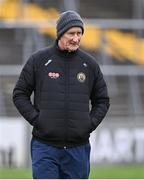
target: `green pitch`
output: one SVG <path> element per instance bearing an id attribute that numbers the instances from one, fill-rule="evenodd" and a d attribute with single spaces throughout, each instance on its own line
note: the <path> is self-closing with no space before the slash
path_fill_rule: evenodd
<path id="1" fill-rule="evenodd" d="M 96 166 L 91 168 L 91 173 L 89 178 L 92 179 L 144 179 L 144 165 L 116 165 L 112 166 L 108 165 L 110 166 Z M 31 174 L 31 170 L 29 169 L 24 169 L 8 168 L 2 169 L 4 168 L 0 168 L 0 179 L 30 179 L 32 178 Z"/>

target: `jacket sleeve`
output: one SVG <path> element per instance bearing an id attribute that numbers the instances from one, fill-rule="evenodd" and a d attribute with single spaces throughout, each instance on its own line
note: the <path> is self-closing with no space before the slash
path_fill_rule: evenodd
<path id="1" fill-rule="evenodd" d="M 18 80 L 13 91 L 13 101 L 16 107 L 22 116 L 32 125 L 34 124 L 34 122 L 38 116 L 38 112 L 37 111 L 34 107 L 31 101 L 31 98 L 30 98 L 35 86 L 35 79 L 34 61 L 33 57 L 31 56 L 23 68 Z"/>
<path id="2" fill-rule="evenodd" d="M 94 73 L 95 73 L 95 77 L 91 94 L 91 106 L 90 117 L 92 122 L 93 128 L 92 130 L 96 129 L 101 122 L 104 118 L 109 108 L 109 98 L 107 88 L 107 86 L 102 73 L 99 66 L 97 64 L 97 66 Z"/>

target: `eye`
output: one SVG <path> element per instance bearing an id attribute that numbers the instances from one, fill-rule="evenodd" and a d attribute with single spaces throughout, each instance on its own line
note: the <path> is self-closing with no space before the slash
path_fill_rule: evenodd
<path id="1" fill-rule="evenodd" d="M 77 32 L 77 35 L 80 36 L 82 35 L 82 32 Z"/>
<path id="2" fill-rule="evenodd" d="M 82 34 L 82 32 L 80 31 L 76 32 L 68 32 L 66 33 L 70 36 L 76 36 L 74 35 L 81 36 Z"/>

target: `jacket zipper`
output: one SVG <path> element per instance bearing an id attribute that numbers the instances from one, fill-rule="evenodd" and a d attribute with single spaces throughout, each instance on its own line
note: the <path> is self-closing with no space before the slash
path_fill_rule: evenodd
<path id="1" fill-rule="evenodd" d="M 67 59 L 65 62 L 65 117 L 64 121 L 65 125 L 65 128 L 64 133 L 65 131 L 64 136 L 64 147 L 65 149 L 67 145 L 68 135 L 68 112 L 69 104 L 68 100 L 69 96 L 68 98 L 69 90 L 69 63 Z"/>

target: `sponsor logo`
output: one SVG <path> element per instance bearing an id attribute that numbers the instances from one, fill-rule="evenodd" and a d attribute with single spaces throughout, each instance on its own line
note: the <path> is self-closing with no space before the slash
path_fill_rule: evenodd
<path id="1" fill-rule="evenodd" d="M 48 75 L 50 78 L 55 79 L 59 78 L 60 74 L 56 72 L 49 72 Z"/>
<path id="2" fill-rule="evenodd" d="M 77 74 L 77 80 L 82 83 L 85 82 L 86 78 L 86 75 L 82 72 L 81 72 Z"/>

